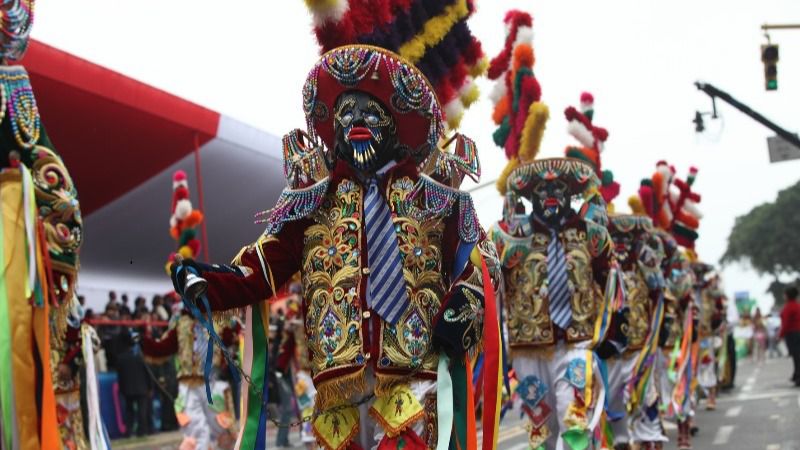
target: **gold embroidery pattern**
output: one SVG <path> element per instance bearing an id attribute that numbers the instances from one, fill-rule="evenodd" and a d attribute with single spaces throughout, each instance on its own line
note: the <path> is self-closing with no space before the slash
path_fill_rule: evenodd
<path id="1" fill-rule="evenodd" d="M 404 276 L 411 306 L 403 313 L 395 327 L 382 322 L 382 334 L 381 353 L 378 363 L 379 368 L 417 368 L 421 366 L 423 370 L 434 371 L 438 360 L 432 349 L 431 322 L 438 312 L 445 293 L 445 286 L 442 271 L 441 245 L 444 228 L 444 223 L 437 219 L 417 220 L 414 211 L 422 209 L 413 198 L 414 184 L 410 178 L 402 177 L 391 181 L 387 189 L 387 198 L 393 213 L 393 219 L 404 269 Z"/>
<path id="2" fill-rule="evenodd" d="M 623 272 L 623 278 L 625 282 L 627 293 L 627 304 L 629 308 L 627 327 L 624 327 L 622 331 L 627 337 L 628 345 L 627 350 L 637 350 L 642 348 L 648 336 L 650 320 L 651 302 L 647 285 L 642 276 L 635 270 Z"/>
<path id="3" fill-rule="evenodd" d="M 358 290 L 361 276 L 360 271 L 361 194 L 361 188 L 350 180 L 343 180 L 337 187 L 336 191 L 327 195 L 321 207 L 313 215 L 316 224 L 309 227 L 305 232 L 302 279 L 304 295 L 308 303 L 305 322 L 306 337 L 311 354 L 311 367 L 315 377 L 326 371 L 351 365 L 364 365 L 363 342 L 361 331 L 361 309 L 359 301 Z"/>
<path id="4" fill-rule="evenodd" d="M 554 341 L 553 326 L 549 313 L 549 302 L 547 296 L 547 249 L 550 239 L 549 235 L 535 232 L 528 240 L 527 248 L 523 251 L 518 238 L 511 237 L 498 228 L 493 228 L 492 237 L 507 271 L 505 282 L 507 319 L 510 347 L 526 347 L 550 344 Z M 564 245 L 567 262 L 568 282 L 573 295 L 571 302 L 572 312 L 572 321 L 566 332 L 568 342 L 575 342 L 589 339 L 593 336 L 595 318 L 603 299 L 602 291 L 594 282 L 591 263 L 593 254 L 607 244 L 596 240 L 590 242 L 586 232 L 575 228 L 568 228 L 559 235 Z M 513 255 L 506 255 L 508 248 L 515 248 Z"/>

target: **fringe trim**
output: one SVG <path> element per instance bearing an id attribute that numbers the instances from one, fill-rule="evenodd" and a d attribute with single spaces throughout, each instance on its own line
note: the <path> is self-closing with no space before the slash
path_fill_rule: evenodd
<path id="1" fill-rule="evenodd" d="M 395 387 L 402 384 L 407 384 L 410 378 L 406 375 L 376 374 L 376 383 L 374 392 L 377 397 L 382 397 L 390 395 Z"/>
<path id="2" fill-rule="evenodd" d="M 367 385 L 365 368 L 362 368 L 355 373 L 339 376 L 333 379 L 321 382 L 315 386 L 317 392 L 315 400 L 315 407 L 316 411 L 321 412 L 343 402 L 343 400 L 348 399 L 355 393 L 364 393 L 367 389 Z"/>
<path id="3" fill-rule="evenodd" d="M 167 357 L 155 357 L 144 355 L 143 356 L 144 361 L 148 364 L 155 365 L 160 365 L 165 363 L 171 359 L 172 358 L 171 356 Z"/>
<path id="4" fill-rule="evenodd" d="M 222 330 L 231 326 L 232 321 L 236 318 L 241 316 L 242 308 L 235 308 L 230 310 L 218 311 L 213 311 L 211 314 L 213 324 L 216 329 Z"/>

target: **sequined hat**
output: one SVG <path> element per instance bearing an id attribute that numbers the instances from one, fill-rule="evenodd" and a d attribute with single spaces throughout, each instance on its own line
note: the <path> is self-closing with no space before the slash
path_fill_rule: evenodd
<path id="1" fill-rule="evenodd" d="M 541 182 L 557 180 L 563 181 L 568 187 L 567 195 L 571 197 L 585 194 L 592 189 L 596 190 L 600 184 L 598 179 L 590 165 L 580 160 L 571 158 L 547 158 L 545 159 L 538 159 L 518 167 L 510 173 L 507 182 L 507 190 L 525 198 L 530 198 L 534 188 Z"/>
<path id="2" fill-rule="evenodd" d="M 396 54 L 382 48 L 365 45 L 349 45 L 336 48 L 324 54 L 310 72 L 303 88 L 303 106 L 309 132 L 313 138 L 318 137 L 330 151 L 334 145 L 334 107 L 339 96 L 345 91 L 356 90 L 366 92 L 379 100 L 392 111 L 397 127 L 397 133 L 400 143 L 414 150 L 424 149 L 423 158 L 434 149 L 443 133 L 443 120 L 441 108 L 433 88 L 423 74 L 415 66 Z"/>

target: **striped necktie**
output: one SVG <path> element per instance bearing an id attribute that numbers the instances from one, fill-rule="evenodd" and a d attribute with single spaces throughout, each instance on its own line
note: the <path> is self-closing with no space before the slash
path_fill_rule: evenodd
<path id="1" fill-rule="evenodd" d="M 364 203 L 369 270 L 367 305 L 393 326 L 409 305 L 409 299 L 407 295 L 398 243 L 389 206 L 382 196 L 378 187 L 377 180 L 372 179 L 369 183 Z"/>
<path id="2" fill-rule="evenodd" d="M 552 321 L 562 329 L 566 330 L 572 319 L 570 299 L 571 295 L 568 285 L 567 270 L 567 262 L 563 246 L 560 241 L 558 234 L 555 230 L 551 230 L 551 238 L 548 245 L 547 256 L 548 289 L 549 303 L 549 310 Z"/>

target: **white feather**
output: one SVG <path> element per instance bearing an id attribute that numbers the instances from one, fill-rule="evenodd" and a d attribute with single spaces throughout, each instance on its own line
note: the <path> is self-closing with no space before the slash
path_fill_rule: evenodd
<path id="1" fill-rule="evenodd" d="M 517 29 L 517 35 L 515 41 L 513 45 L 515 47 L 520 44 L 532 44 L 534 37 L 534 33 L 532 27 L 522 26 Z"/>
<path id="2" fill-rule="evenodd" d="M 684 204 L 684 209 L 690 214 L 699 220 L 703 218 L 703 214 L 702 213 L 695 202 L 691 200 L 687 200 Z"/>
<path id="3" fill-rule="evenodd" d="M 177 224 L 177 220 L 174 215 L 172 216 L 171 216 L 169 221 L 170 227 L 171 228 L 177 227 L 176 226 Z"/>
<path id="4" fill-rule="evenodd" d="M 187 179 L 183 179 L 181 180 L 173 181 L 173 190 L 181 186 L 189 188 L 188 187 L 188 181 Z"/>
<path id="5" fill-rule="evenodd" d="M 464 109 L 463 103 L 459 97 L 456 97 L 445 105 L 445 108 L 444 108 L 447 119 L 448 117 L 448 123 L 450 118 L 454 118 L 463 115 Z"/>
<path id="6" fill-rule="evenodd" d="M 192 212 L 193 208 L 190 199 L 183 199 L 176 202 L 175 210 L 174 215 L 178 220 L 182 220 L 186 218 Z"/>
<path id="7" fill-rule="evenodd" d="M 489 92 L 489 97 L 493 104 L 497 104 L 502 98 L 506 96 L 507 92 L 507 87 L 505 82 L 505 78 L 504 73 L 495 83 L 490 93 Z"/>
<path id="8" fill-rule="evenodd" d="M 591 132 L 580 122 L 576 120 L 572 120 L 568 122 L 567 129 L 568 133 L 581 143 L 585 147 L 593 148 L 594 144 L 594 137 Z"/>
<path id="9" fill-rule="evenodd" d="M 333 2 L 327 1 L 321 1 L 319 6 L 309 6 L 309 9 L 313 17 L 314 26 L 320 26 L 330 21 L 335 22 L 340 21 L 349 9 L 349 0 L 334 0 Z"/>

